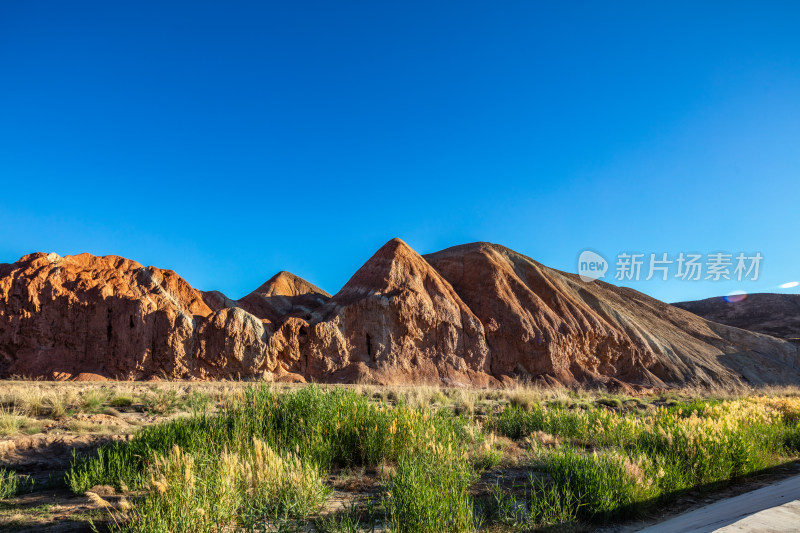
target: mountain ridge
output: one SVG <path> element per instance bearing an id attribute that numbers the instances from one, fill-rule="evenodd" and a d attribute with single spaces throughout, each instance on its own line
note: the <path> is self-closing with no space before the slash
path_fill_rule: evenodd
<path id="1" fill-rule="evenodd" d="M 754 293 L 732 298 L 719 296 L 700 300 L 673 303 L 672 305 L 685 310 L 712 321 L 747 330 L 765 334 L 780 338 L 800 340 L 800 294 L 766 293 Z"/>
<path id="2" fill-rule="evenodd" d="M 288 381 L 407 383 L 443 383 L 452 385 L 499 386 L 520 380 L 571 386 L 600 386 L 638 390 L 682 386 L 726 386 L 800 383 L 798 347 L 786 341 L 714 323 L 638 292 L 602 282 L 585 283 L 576 275 L 552 269 L 504 246 L 485 242 L 467 243 L 422 256 L 400 239 L 392 239 L 374 253 L 334 296 L 291 273 L 280 271 L 244 298 L 234 301 L 217 291 L 198 291 L 175 273 L 114 256 L 30 254 L 13 263 L 0 265 L 0 377 L 23 375 L 53 379 L 88 374 L 121 379 L 214 379 L 240 377 Z"/>

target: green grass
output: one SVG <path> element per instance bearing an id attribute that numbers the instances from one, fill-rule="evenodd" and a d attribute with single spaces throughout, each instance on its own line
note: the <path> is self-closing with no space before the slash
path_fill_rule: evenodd
<path id="1" fill-rule="evenodd" d="M 138 501 L 126 514 L 124 523 L 115 523 L 111 530 L 143 532 L 162 531 L 217 531 L 220 525 L 237 524 L 251 527 L 277 517 L 305 517 L 319 508 L 328 496 L 329 491 L 315 466 L 301 463 L 292 453 L 278 454 L 261 441 L 254 441 L 249 450 L 241 453 L 222 452 L 219 457 L 195 456 L 183 452 L 176 446 L 167 456 L 156 459 L 151 474 L 152 491 Z"/>
<path id="2" fill-rule="evenodd" d="M 556 508 L 552 515 L 567 521 L 574 517 L 593 522 L 605 522 L 634 516 L 659 503 L 669 502 L 694 487 L 709 490 L 722 486 L 731 480 L 786 462 L 799 454 L 800 430 L 795 419 L 800 402 L 777 402 L 757 398 L 752 400 L 683 402 L 673 399 L 669 406 L 643 413 L 635 409 L 628 412 L 600 407 L 569 409 L 559 405 L 536 405 L 526 409 L 510 406 L 486 420 L 485 428 L 511 438 L 530 442 L 534 463 L 550 477 L 547 482 L 538 479 L 529 483 L 530 498 L 523 522 L 550 523 L 549 514 L 536 511 L 537 502 L 560 501 L 560 506 L 543 505 Z M 567 443 L 553 448 L 540 445 L 534 432 L 542 432 L 563 438 Z M 502 498 L 496 499 L 494 514 L 503 516 Z"/>
<path id="3" fill-rule="evenodd" d="M 313 522 L 314 530 L 320 533 L 356 533 L 364 531 L 375 531 L 379 523 L 379 519 L 374 499 L 368 499 L 363 509 L 359 509 L 354 501 L 349 507 L 334 513 L 321 517 L 317 517 Z"/>
<path id="4" fill-rule="evenodd" d="M 469 419 L 444 410 L 433 414 L 428 408 L 377 405 L 361 395 L 340 388 L 325 392 L 314 386 L 279 395 L 266 386 L 254 386 L 228 399 L 214 416 L 199 412 L 191 417 L 145 428 L 129 442 L 106 445 L 88 459 L 76 460 L 65 478 L 73 491 L 80 494 L 95 485 L 109 484 L 121 488 L 151 490 L 148 496 L 136 503 L 124 530 L 180 531 L 203 530 L 205 522 L 249 524 L 290 516 L 306 516 L 317 507 L 325 492 L 312 482 L 302 497 L 280 490 L 260 499 L 256 496 L 270 484 L 265 482 L 246 487 L 221 481 L 236 476 L 224 470 L 219 459 L 229 453 L 245 459 L 254 453 L 253 442 L 259 442 L 288 461 L 296 463 L 294 472 L 273 476 L 290 478 L 321 477 L 334 467 L 373 466 L 386 462 L 397 463 L 395 475 L 388 483 L 385 499 L 386 511 L 396 531 L 414 531 L 421 527 L 433 531 L 467 531 L 472 521 L 472 504 L 465 492 L 473 475 L 465 447 L 479 437 Z M 180 488 L 173 494 L 159 488 L 153 467 L 180 452 L 180 460 L 189 463 L 194 486 L 225 488 L 231 493 L 199 493 Z M 204 509 L 199 517 L 192 514 L 196 508 Z"/>
<path id="5" fill-rule="evenodd" d="M 442 444 L 433 449 L 400 458 L 396 472 L 388 484 L 385 499 L 385 506 L 389 520 L 394 526 L 393 531 L 400 533 L 424 531 L 436 532 L 467 531 L 471 530 L 473 525 L 473 503 L 467 491 L 475 476 L 467 462 L 449 447 L 453 443 L 451 441 L 446 445 Z"/>
<path id="6" fill-rule="evenodd" d="M 319 531 L 355 531 L 377 521 L 394 531 L 471 532 L 484 526 L 523 530 L 554 526 L 584 527 L 589 523 L 606 523 L 626 519 L 671 501 L 690 490 L 713 490 L 739 477 L 784 463 L 800 455 L 800 398 L 755 398 L 735 400 L 683 400 L 675 395 L 649 401 L 608 395 L 595 399 L 565 396 L 545 404 L 519 393 L 520 400 L 490 413 L 478 423 L 472 413 L 476 397 L 452 391 L 433 407 L 428 401 L 407 402 L 403 395 L 384 393 L 377 398 L 337 387 L 326 391 L 313 385 L 281 393 L 263 384 L 232 393 L 212 414 L 208 397 L 199 393 L 181 397 L 155 389 L 144 402 L 148 410 L 165 413 L 190 408 L 191 416 L 144 428 L 129 441 L 105 445 L 89 458 L 75 460 L 65 479 L 71 489 L 80 494 L 95 485 L 110 485 L 141 494 L 112 527 L 124 531 L 209 531 L 227 528 L 299 528 L 312 519 Z M 353 508 L 326 518 L 316 516 L 331 491 L 325 480 L 333 470 L 353 468 L 388 471 L 368 513 Z M 529 470 L 527 480 L 510 487 L 499 482 L 492 490 L 474 495 L 478 475 L 509 460 Z"/>
<path id="7" fill-rule="evenodd" d="M 19 485 L 19 478 L 15 472 L 4 468 L 0 468 L 0 500 L 6 499 L 17 494 L 17 492 Z"/>
<path id="8" fill-rule="evenodd" d="M 567 487 L 546 482 L 530 473 L 523 494 L 513 494 L 496 483 L 479 507 L 482 521 L 497 525 L 506 526 L 506 529 L 517 530 L 521 529 L 526 530 L 540 526 L 567 526 L 577 523 L 578 518 L 577 514 L 585 504 L 581 503 L 578 495 Z"/>

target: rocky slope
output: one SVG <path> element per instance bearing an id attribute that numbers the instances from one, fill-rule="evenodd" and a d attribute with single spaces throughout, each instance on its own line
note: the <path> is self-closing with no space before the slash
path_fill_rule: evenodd
<path id="1" fill-rule="evenodd" d="M 729 301 L 724 297 L 717 297 L 700 300 L 675 303 L 673 305 L 715 322 L 777 337 L 787 339 L 800 339 L 800 295 L 795 294 L 757 293 L 747 295 L 744 299 L 737 301 Z"/>
<path id="2" fill-rule="evenodd" d="M 30 255 L 11 265 L 0 265 L 0 376 L 22 375 L 52 378 L 93 375 L 119 379 L 256 377 L 264 379 L 335 382 L 433 383 L 497 385 L 519 378 L 547 383 L 651 387 L 691 385 L 725 385 L 800 382 L 798 348 L 792 343 L 714 323 L 639 293 L 600 282 L 584 283 L 578 277 L 551 269 L 502 246 L 480 243 L 455 247 L 422 257 L 400 240 L 392 239 L 370 258 L 334 296 L 291 274 L 283 271 L 237 302 L 218 292 L 198 292 L 176 274 L 117 257 Z"/>

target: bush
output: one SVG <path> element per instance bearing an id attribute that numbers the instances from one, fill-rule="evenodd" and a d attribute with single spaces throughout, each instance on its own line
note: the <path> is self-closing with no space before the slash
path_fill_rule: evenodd
<path id="1" fill-rule="evenodd" d="M 128 407 L 133 404 L 133 400 L 130 396 L 126 396 L 120 395 L 121 396 L 116 396 L 110 400 L 109 404 L 111 407 L 120 408 Z"/>
<path id="2" fill-rule="evenodd" d="M 176 391 L 171 389 L 167 390 L 159 389 L 152 390 L 154 391 L 143 398 L 143 406 L 148 412 L 159 415 L 167 415 L 173 413 L 178 407 L 180 403 L 180 399 Z"/>

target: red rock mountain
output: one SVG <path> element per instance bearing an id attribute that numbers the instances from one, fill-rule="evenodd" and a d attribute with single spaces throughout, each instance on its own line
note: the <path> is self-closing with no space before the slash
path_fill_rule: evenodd
<path id="1" fill-rule="evenodd" d="M 334 297 L 290 273 L 279 273 L 249 295 L 236 302 L 217 292 L 198 292 L 176 274 L 116 257 L 30 255 L 11 265 L 0 265 L 0 376 L 22 375 L 52 378 L 93 374 L 118 379 L 255 377 L 280 380 L 343 382 L 367 380 L 385 383 L 437 382 L 451 384 L 497 385 L 518 378 L 549 383 L 655 387 L 690 385 L 725 385 L 800 382 L 798 347 L 792 343 L 712 322 L 629 289 L 598 282 L 584 283 L 577 276 L 551 269 L 502 246 L 480 243 L 455 247 L 422 257 L 401 241 L 394 238 L 369 259 Z"/>
<path id="2" fill-rule="evenodd" d="M 723 297 L 717 297 L 700 300 L 675 303 L 672 305 L 691 312 L 712 321 L 773 336 L 779 338 L 800 340 L 800 294 L 755 293 L 747 295 L 743 300 L 730 300 Z"/>
<path id="3" fill-rule="evenodd" d="M 317 311 L 312 319 L 307 347 L 308 365 L 303 371 L 315 378 L 353 381 L 362 378 L 371 378 L 383 382 L 488 382 L 488 352 L 481 323 L 454 291 L 452 287 L 433 267 L 401 240 L 392 239 L 364 264 L 335 296 Z"/>
<path id="4" fill-rule="evenodd" d="M 729 327 L 707 321 L 638 292 L 601 282 L 584 283 L 577 276 L 546 267 L 505 247 L 487 243 L 475 243 L 447 249 L 425 257 L 452 285 L 485 326 L 492 376 L 519 375 L 564 383 L 620 382 L 651 386 L 690 384 L 698 385 L 782 382 L 781 373 L 788 372 L 786 381 L 795 382 L 800 376 L 794 366 L 799 360 L 796 348 L 787 343 L 764 335 L 746 334 Z"/>

